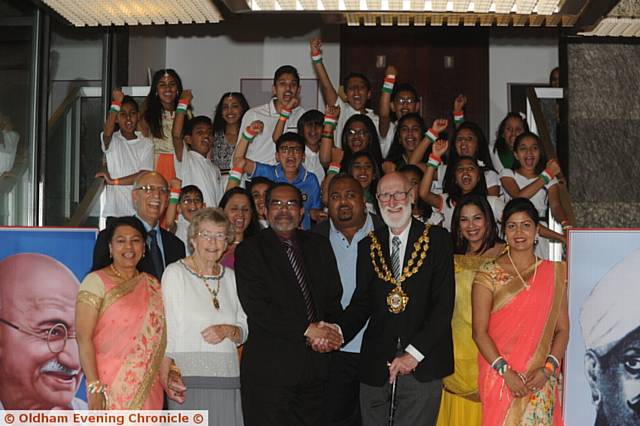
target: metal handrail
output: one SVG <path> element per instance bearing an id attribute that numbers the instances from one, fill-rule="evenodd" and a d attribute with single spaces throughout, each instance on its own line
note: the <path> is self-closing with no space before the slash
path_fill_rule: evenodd
<path id="1" fill-rule="evenodd" d="M 82 226 L 86 221 L 90 213 L 99 199 L 105 186 L 104 179 L 95 179 L 87 191 L 81 202 L 79 203 L 72 216 L 68 221 L 67 226 L 76 227 Z"/>
<path id="2" fill-rule="evenodd" d="M 549 131 L 535 87 L 529 87 L 527 91 L 527 96 L 536 123 L 538 135 L 542 141 L 545 152 L 548 159 L 557 159 L 557 154 L 556 149 L 552 145 Z M 567 217 L 568 224 L 576 227 L 576 219 L 569 192 L 564 182 L 561 179 L 558 186 L 560 202 Z"/>

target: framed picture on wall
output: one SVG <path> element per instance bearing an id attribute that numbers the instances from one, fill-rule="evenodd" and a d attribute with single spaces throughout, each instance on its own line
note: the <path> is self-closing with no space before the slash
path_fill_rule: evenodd
<path id="1" fill-rule="evenodd" d="M 273 79 L 269 78 L 242 78 L 240 86 L 241 92 L 245 97 L 251 106 L 261 105 L 267 103 L 272 98 L 272 93 Z M 315 109 L 319 109 L 320 105 L 319 103 L 318 84 L 317 79 L 306 79 L 304 78 L 300 80 L 300 105 L 306 110 Z"/>

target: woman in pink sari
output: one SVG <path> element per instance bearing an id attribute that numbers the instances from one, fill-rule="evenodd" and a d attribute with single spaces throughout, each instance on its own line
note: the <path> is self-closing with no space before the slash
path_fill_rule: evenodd
<path id="1" fill-rule="evenodd" d="M 480 352 L 478 385 L 482 407 L 482 426 L 512 425 L 553 426 L 562 425 L 560 364 L 568 343 L 569 329 L 565 263 L 537 259 L 534 253 L 539 219 L 537 211 L 529 199 L 517 198 L 510 201 L 504 209 L 503 220 L 503 231 L 508 247 L 506 253 L 481 267 L 474 280 L 472 292 L 473 316 L 472 320 L 473 338 Z"/>
<path id="2" fill-rule="evenodd" d="M 163 385 L 160 380 L 159 369 L 166 347 L 166 332 L 163 302 L 159 282 L 152 276 L 138 271 L 137 265 L 145 250 L 145 229 L 138 219 L 131 217 L 123 217 L 115 220 L 109 227 L 107 232 L 112 263 L 106 267 L 92 272 L 86 276 L 81 285 L 76 304 L 77 337 L 81 364 L 86 378 L 89 410 L 99 409 L 129 410 L 140 409 L 161 410 L 163 405 Z"/>

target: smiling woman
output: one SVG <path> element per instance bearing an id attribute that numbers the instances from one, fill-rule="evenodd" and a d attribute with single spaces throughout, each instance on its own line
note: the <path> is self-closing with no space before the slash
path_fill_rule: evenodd
<path id="1" fill-rule="evenodd" d="M 89 409 L 161 409 L 163 404 L 163 384 L 160 379 L 159 368 L 166 344 L 166 335 L 163 304 L 158 281 L 152 276 L 137 269 L 138 263 L 144 254 L 146 232 L 141 222 L 132 216 L 114 219 L 107 229 L 111 263 L 105 267 L 91 272 L 83 281 L 77 298 L 76 309 L 77 338 L 80 351 L 80 358 L 87 381 Z"/>

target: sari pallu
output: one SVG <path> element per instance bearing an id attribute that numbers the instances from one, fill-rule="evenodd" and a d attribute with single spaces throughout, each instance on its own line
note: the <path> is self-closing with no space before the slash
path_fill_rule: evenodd
<path id="1" fill-rule="evenodd" d="M 523 273 L 527 278 L 528 288 L 516 277 L 510 275 L 494 262 L 484 265 L 475 277 L 474 285 L 480 285 L 493 291 L 493 307 L 490 315 L 488 332 L 499 352 L 514 370 L 526 375 L 535 370 L 543 367 L 550 349 L 563 299 L 566 282 L 565 263 L 545 261 L 538 261 L 538 268 L 535 274 L 533 266 Z M 532 393 L 522 398 L 514 398 L 504 380 L 494 371 L 483 357 L 478 355 L 479 373 L 478 382 L 483 414 L 482 426 L 515 425 L 562 425 L 560 382 L 555 378 L 550 378 L 541 390 Z"/>
<path id="2" fill-rule="evenodd" d="M 164 356 L 166 344 L 166 331 L 163 302 L 159 281 L 144 272 L 125 283 L 115 284 L 103 272 L 96 272 L 104 285 L 105 294 L 99 304 L 98 318 L 93 337 L 98 374 L 101 382 L 108 385 L 108 397 L 107 410 L 133 410 L 138 409 L 161 410 L 163 406 L 163 390 L 159 376 L 160 364 Z"/>

